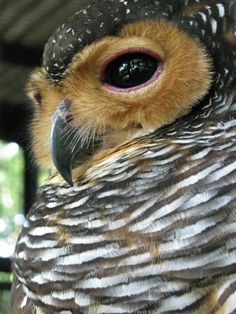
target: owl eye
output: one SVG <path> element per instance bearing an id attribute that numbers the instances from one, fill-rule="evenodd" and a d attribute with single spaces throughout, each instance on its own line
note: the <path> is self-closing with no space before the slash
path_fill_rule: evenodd
<path id="1" fill-rule="evenodd" d="M 161 65 L 161 61 L 156 57 L 152 55 L 146 53 L 140 52 L 131 52 L 129 53 L 125 53 L 114 58 L 106 65 L 103 74 L 103 82 L 108 88 L 116 90 L 116 89 L 120 90 L 124 89 L 124 91 L 136 89 L 143 87 L 145 85 L 147 85 L 153 81 L 152 79 L 157 72 Z"/>
<path id="2" fill-rule="evenodd" d="M 42 103 L 42 96 L 39 89 L 37 89 L 33 91 L 31 95 L 32 98 L 35 103 L 36 104 L 40 106 Z"/>

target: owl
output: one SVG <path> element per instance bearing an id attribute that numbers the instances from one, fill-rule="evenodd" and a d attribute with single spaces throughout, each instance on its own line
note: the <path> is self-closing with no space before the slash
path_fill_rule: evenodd
<path id="1" fill-rule="evenodd" d="M 33 72 L 27 86 L 27 91 L 35 106 L 35 116 L 32 122 L 33 149 L 37 163 L 52 170 L 48 183 L 39 189 L 36 202 L 30 210 L 18 239 L 13 259 L 14 279 L 12 290 L 11 313 L 51 313 L 70 314 L 79 313 L 94 314 L 98 313 L 217 314 L 236 314 L 236 80 L 236 4 L 234 0 L 99 0 L 82 8 L 58 28 L 45 45 L 42 66 Z"/>

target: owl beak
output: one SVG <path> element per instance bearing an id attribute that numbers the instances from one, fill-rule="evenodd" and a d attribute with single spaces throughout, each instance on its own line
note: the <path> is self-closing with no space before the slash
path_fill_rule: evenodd
<path id="1" fill-rule="evenodd" d="M 55 166 L 61 175 L 64 179 L 69 185 L 73 186 L 72 175 L 72 163 L 75 153 L 71 141 L 69 141 L 69 137 L 73 137 L 74 130 L 68 122 L 67 123 L 68 119 L 70 103 L 68 99 L 64 99 L 58 106 L 53 116 L 52 120 L 52 124 L 50 140 L 50 147 L 52 160 Z"/>
<path id="2" fill-rule="evenodd" d="M 71 115 L 70 108 L 71 102 L 65 98 L 58 106 L 53 116 L 52 120 L 52 124 L 50 140 L 50 147 L 52 160 L 55 166 L 61 175 L 64 179 L 69 185 L 73 186 L 72 173 L 72 168 L 74 164 L 81 165 L 88 157 L 93 152 L 94 148 L 94 142 L 85 141 L 81 134 L 80 129 L 74 126 L 73 125 L 73 116 Z"/>

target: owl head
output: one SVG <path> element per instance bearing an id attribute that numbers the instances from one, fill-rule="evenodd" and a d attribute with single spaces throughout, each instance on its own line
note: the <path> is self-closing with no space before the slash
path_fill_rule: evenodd
<path id="1" fill-rule="evenodd" d="M 117 147 L 137 136 L 149 133 L 168 125 L 190 112 L 208 92 L 212 76 L 212 64 L 210 55 L 201 40 L 200 26 L 191 34 L 192 23 L 189 17 L 195 13 L 196 7 L 186 9 L 182 0 L 168 4 L 163 1 L 115 1 L 106 0 L 95 2 L 78 12 L 58 28 L 46 44 L 43 57 L 43 65 L 32 74 L 26 90 L 35 104 L 35 117 L 32 125 L 33 147 L 37 161 L 44 166 L 51 166 L 51 155 L 54 164 L 66 181 L 72 184 L 71 174 L 72 168 L 85 163 L 95 154 Z M 173 14 L 177 9 L 179 13 L 179 18 Z"/>

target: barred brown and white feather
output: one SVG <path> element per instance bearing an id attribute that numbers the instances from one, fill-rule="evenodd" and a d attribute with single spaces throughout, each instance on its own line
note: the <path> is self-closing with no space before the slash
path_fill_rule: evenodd
<path id="1" fill-rule="evenodd" d="M 236 313 L 236 126 L 236 52 L 235 43 L 236 37 L 234 1 L 197 1 L 168 1 L 174 20 L 191 33 L 200 32 L 201 39 L 207 46 L 213 57 L 215 72 L 213 85 L 208 95 L 186 116 L 150 134 L 141 136 L 94 157 L 93 161 L 72 187 L 62 184 L 55 178 L 39 190 L 37 201 L 28 215 L 17 244 L 14 260 L 14 269 L 16 280 L 15 295 L 23 294 L 17 313 L 33 313 L 32 309 L 48 313 L 151 313 L 167 314 L 182 313 L 203 314 L 218 313 L 231 314 Z M 171 8 L 172 2 L 180 7 L 174 15 Z"/>

